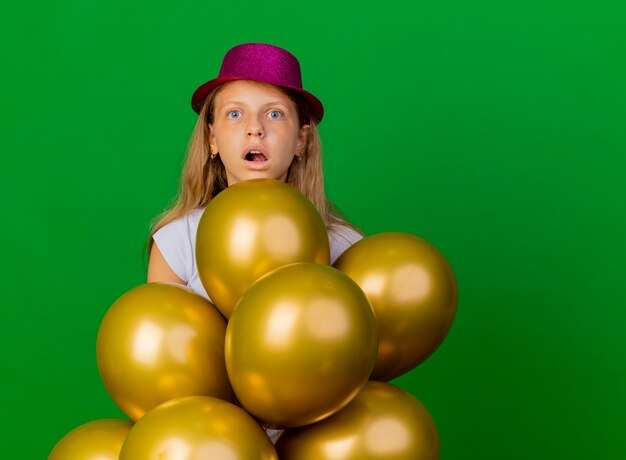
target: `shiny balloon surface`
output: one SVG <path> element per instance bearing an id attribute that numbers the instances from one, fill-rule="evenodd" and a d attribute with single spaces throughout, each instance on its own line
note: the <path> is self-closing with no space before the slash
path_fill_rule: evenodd
<path id="1" fill-rule="evenodd" d="M 305 425 L 325 418 L 347 404 L 366 383 L 374 364 L 377 344 L 377 329 L 373 311 L 361 289 L 344 274 L 326 265 L 301 263 L 282 267 L 258 280 L 245 294 L 237 305 L 228 325 L 226 335 L 226 355 L 227 369 L 235 392 L 243 407 L 256 417 L 271 426 L 286 427 Z"/>
<path id="2" fill-rule="evenodd" d="M 222 191 L 210 201 L 201 218 L 198 229 L 196 247 L 196 258 L 199 276 L 209 296 L 225 317 L 229 318 L 237 302 L 247 288 L 261 276 L 283 265 L 299 262 L 329 263 L 329 241 L 325 224 L 313 204 L 294 187 L 273 179 L 254 179 L 235 184 Z"/>
<path id="3" fill-rule="evenodd" d="M 368 382 L 364 389 L 341 411 L 327 419 L 315 424 L 286 431 L 277 441 L 276 448 L 280 460 L 438 460 L 440 451 L 438 434 L 432 418 L 424 406 L 410 394 L 399 388 L 383 382 Z"/>
<path id="4" fill-rule="evenodd" d="M 205 395 L 230 400 L 234 397 L 226 372 L 224 356 L 224 340 L 226 328 L 226 321 L 209 301 L 184 286 L 166 283 L 148 283 L 134 288 L 122 296 L 112 305 L 102 321 L 97 338 L 97 363 L 105 386 L 116 403 L 132 420 L 138 420 L 149 410 L 161 403 L 177 397 L 192 395 Z"/>
<path id="5" fill-rule="evenodd" d="M 90 422 L 82 425 L 69 432 L 56 444 L 47 460 L 118 460 L 122 445 L 130 430 L 133 425 L 130 421 L 118 419 L 104 419 Z"/>
<path id="6" fill-rule="evenodd" d="M 191 396 L 168 401 L 147 413 L 132 429 L 123 446 L 119 460 L 206 460 L 210 459 L 223 460 L 278 460 L 276 452 L 269 438 L 253 418 L 239 407 L 224 401 L 209 397 Z"/>
<path id="7" fill-rule="evenodd" d="M 428 358 L 444 339 L 450 328 L 456 312 L 457 302 L 457 286 L 454 274 L 447 260 L 433 245 L 422 239 L 406 233 L 395 232 L 369 236 L 358 242 L 343 253 L 334 266 L 352 278 L 365 292 L 375 312 L 379 327 L 379 343 L 377 360 L 371 379 L 388 381 L 412 369 Z"/>

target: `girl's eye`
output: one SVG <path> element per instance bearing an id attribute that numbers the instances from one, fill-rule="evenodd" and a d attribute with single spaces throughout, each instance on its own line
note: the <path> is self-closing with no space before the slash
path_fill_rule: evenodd
<path id="1" fill-rule="evenodd" d="M 279 111 L 272 111 L 268 113 L 268 116 L 273 119 L 279 119 L 283 117 L 283 114 Z"/>
<path id="2" fill-rule="evenodd" d="M 233 119 L 237 119 L 241 117 L 241 112 L 237 110 L 232 110 L 227 113 L 227 118 Z"/>

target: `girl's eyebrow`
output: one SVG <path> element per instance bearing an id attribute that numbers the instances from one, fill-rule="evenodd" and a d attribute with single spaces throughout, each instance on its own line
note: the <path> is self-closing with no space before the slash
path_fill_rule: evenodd
<path id="1" fill-rule="evenodd" d="M 223 106 L 234 105 L 238 105 L 238 106 L 242 105 L 246 105 L 243 102 L 239 101 L 225 101 L 223 104 Z"/>

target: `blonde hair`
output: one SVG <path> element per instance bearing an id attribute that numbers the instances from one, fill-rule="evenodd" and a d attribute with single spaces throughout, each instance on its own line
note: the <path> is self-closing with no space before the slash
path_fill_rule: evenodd
<path id="1" fill-rule="evenodd" d="M 212 121 L 216 96 L 224 84 L 214 90 L 203 103 L 187 149 L 187 155 L 182 172 L 178 195 L 170 207 L 154 219 L 155 223 L 146 242 L 149 254 L 152 247 L 154 233 L 167 224 L 197 208 L 205 207 L 211 199 L 228 186 L 224 165 L 218 156 L 212 159 L 210 155 L 209 136 L 209 125 Z M 286 182 L 300 191 L 314 204 L 324 221 L 328 229 L 339 227 L 349 227 L 362 234 L 360 230 L 346 220 L 338 209 L 326 198 L 324 187 L 321 144 L 316 123 L 311 117 L 307 102 L 296 92 L 279 86 L 296 104 L 300 126 L 309 125 L 307 140 L 302 154 L 294 159 L 289 169 Z"/>

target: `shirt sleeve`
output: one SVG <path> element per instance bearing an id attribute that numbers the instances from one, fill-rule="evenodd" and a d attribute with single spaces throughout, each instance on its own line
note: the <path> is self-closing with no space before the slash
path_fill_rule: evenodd
<path id="1" fill-rule="evenodd" d="M 154 241 L 169 266 L 179 278 L 188 283 L 191 276 L 190 269 L 194 257 L 193 245 L 191 244 L 189 223 L 187 217 L 184 216 L 169 223 L 162 227 L 153 235 Z"/>
<path id="2" fill-rule="evenodd" d="M 340 257 L 343 252 L 355 243 L 364 238 L 361 234 L 349 227 L 343 226 L 333 228 L 329 233 L 330 249 L 331 254 L 330 263 L 332 265 Z"/>

